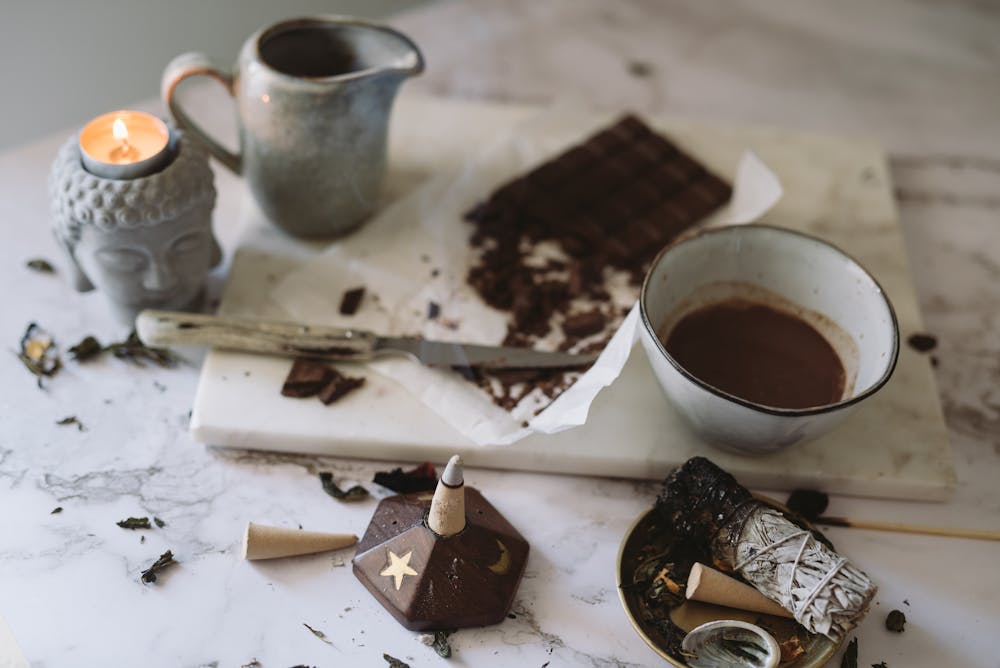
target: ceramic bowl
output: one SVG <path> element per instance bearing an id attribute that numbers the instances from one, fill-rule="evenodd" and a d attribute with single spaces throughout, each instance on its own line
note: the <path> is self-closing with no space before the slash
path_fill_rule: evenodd
<path id="1" fill-rule="evenodd" d="M 705 442 L 743 454 L 764 454 L 825 434 L 845 419 L 863 401 L 877 392 L 891 377 L 898 355 L 899 339 L 897 323 L 891 303 L 874 278 L 852 258 L 825 241 L 787 229 L 757 224 L 728 227 L 706 231 L 663 249 L 653 263 L 643 283 L 640 298 L 642 344 L 657 379 L 671 403 Z M 673 325 L 692 310 L 734 297 L 759 301 L 796 314 L 824 335 L 839 356 L 846 372 L 844 396 L 836 403 L 806 408 L 784 408 L 768 406 L 734 396 L 697 378 L 678 363 L 666 350 L 659 335 L 669 333 Z"/>

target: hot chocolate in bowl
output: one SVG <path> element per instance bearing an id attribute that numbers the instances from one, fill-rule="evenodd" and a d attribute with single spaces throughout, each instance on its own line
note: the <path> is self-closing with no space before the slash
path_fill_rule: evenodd
<path id="1" fill-rule="evenodd" d="M 830 431 L 890 379 L 898 353 L 898 329 L 891 303 L 873 277 L 853 259 L 827 242 L 790 230 L 763 225 L 747 225 L 710 230 L 663 249 L 646 276 L 640 298 L 642 344 L 656 376 L 668 398 L 703 441 L 749 455 L 773 452 Z"/>

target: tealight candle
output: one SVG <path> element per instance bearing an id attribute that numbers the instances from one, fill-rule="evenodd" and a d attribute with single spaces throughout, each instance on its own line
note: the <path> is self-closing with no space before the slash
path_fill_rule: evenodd
<path id="1" fill-rule="evenodd" d="M 79 135 L 79 147 L 84 168 L 93 175 L 109 179 L 132 179 L 150 175 L 163 169 L 172 159 L 170 130 L 163 121 L 145 112 L 121 110 L 105 114 L 92 120 L 84 126 Z"/>

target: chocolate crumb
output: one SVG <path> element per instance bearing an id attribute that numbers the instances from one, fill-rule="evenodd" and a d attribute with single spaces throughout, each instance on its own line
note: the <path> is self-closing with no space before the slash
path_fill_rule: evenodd
<path id="1" fill-rule="evenodd" d="M 427 319 L 432 320 L 436 319 L 440 316 L 441 308 L 439 304 L 433 301 L 428 303 L 427 314 Z"/>
<path id="2" fill-rule="evenodd" d="M 899 633 L 903 633 L 906 620 L 904 613 L 899 610 L 893 609 L 887 616 L 885 620 L 885 626 L 887 630 Z"/>
<path id="3" fill-rule="evenodd" d="M 916 333 L 907 338 L 907 343 L 915 350 L 922 353 L 931 351 L 937 347 L 937 340 L 935 336 L 924 333 Z"/>
<path id="4" fill-rule="evenodd" d="M 888 668 L 888 667 L 885 661 L 883 661 L 876 664 L 872 664 L 872 668 Z"/>
<path id="5" fill-rule="evenodd" d="M 906 606 L 910 606 L 910 604 L 908 600 L 906 599 L 904 599 L 903 602 Z"/>
<path id="6" fill-rule="evenodd" d="M 431 272 L 431 277 L 436 277 L 440 275 L 440 269 L 437 268 L 433 268 Z"/>
<path id="7" fill-rule="evenodd" d="M 364 296 L 366 289 L 362 286 L 348 290 L 343 295 L 339 309 L 340 314 L 345 315 L 354 315 L 357 311 Z"/>

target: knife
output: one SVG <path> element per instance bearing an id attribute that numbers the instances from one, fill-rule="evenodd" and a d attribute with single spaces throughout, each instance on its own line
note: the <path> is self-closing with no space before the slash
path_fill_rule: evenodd
<path id="1" fill-rule="evenodd" d="M 136 318 L 136 332 L 145 345 L 206 345 L 222 349 L 296 357 L 302 356 L 331 360 L 364 361 L 391 354 L 406 355 L 427 366 L 438 367 L 518 368 L 571 368 L 589 365 L 596 360 L 597 354 L 577 354 L 537 351 L 525 348 L 493 346 L 435 341 L 412 337 L 381 337 L 370 331 L 179 312 L 144 310 Z"/>

